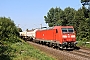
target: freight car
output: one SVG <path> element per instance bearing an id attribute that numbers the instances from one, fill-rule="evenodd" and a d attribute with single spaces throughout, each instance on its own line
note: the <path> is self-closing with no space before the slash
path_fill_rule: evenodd
<path id="1" fill-rule="evenodd" d="M 72 48 L 76 47 L 77 42 L 76 41 L 76 37 L 75 32 L 73 26 L 56 26 L 48 29 L 46 29 L 42 30 L 44 29 L 38 30 L 36 32 L 36 39 L 39 43 L 48 44 L 48 46 L 53 46 L 56 47 L 54 46 L 61 48 L 62 49 L 66 48 L 64 49 Z"/>
<path id="2" fill-rule="evenodd" d="M 18 33 L 20 33 L 20 37 L 26 41 L 28 40 L 33 41 L 31 40 L 35 39 L 35 34 L 37 30 L 38 29 L 35 29 L 31 30 L 21 32 Z"/>

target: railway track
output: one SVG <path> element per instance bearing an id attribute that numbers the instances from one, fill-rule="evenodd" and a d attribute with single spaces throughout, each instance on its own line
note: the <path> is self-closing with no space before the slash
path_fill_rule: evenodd
<path id="1" fill-rule="evenodd" d="M 90 51 L 85 50 L 81 49 L 79 50 L 74 51 L 77 53 L 83 54 L 81 55 L 89 56 L 90 58 Z"/>
<path id="2" fill-rule="evenodd" d="M 48 47 L 47 46 L 38 44 L 31 42 L 28 41 L 28 43 L 29 43 L 38 48 L 42 51 L 43 51 L 52 55 L 58 59 L 56 60 L 62 60 L 60 59 L 65 60 L 90 60 L 90 51 L 88 50 L 83 49 L 75 50 L 71 50 L 73 51 L 69 50 L 70 51 L 65 50 L 59 50 Z"/>
<path id="3" fill-rule="evenodd" d="M 90 51 L 85 52 L 87 51 L 85 49 L 85 51 L 82 49 L 78 50 L 69 51 L 67 52 L 74 55 L 72 56 L 78 56 L 77 59 L 84 60 L 90 60 Z"/>

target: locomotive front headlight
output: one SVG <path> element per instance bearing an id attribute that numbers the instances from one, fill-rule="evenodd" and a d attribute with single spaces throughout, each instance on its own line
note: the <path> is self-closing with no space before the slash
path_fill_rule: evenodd
<path id="1" fill-rule="evenodd" d="M 63 38 L 67 38 L 67 36 L 65 35 L 62 36 Z"/>
<path id="2" fill-rule="evenodd" d="M 71 38 L 75 38 L 75 35 L 71 35 Z"/>

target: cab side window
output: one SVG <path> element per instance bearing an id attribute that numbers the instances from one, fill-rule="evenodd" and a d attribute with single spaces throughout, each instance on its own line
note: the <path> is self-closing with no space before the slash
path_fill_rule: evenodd
<path id="1" fill-rule="evenodd" d="M 56 28 L 56 33 L 58 33 L 58 30 Z"/>

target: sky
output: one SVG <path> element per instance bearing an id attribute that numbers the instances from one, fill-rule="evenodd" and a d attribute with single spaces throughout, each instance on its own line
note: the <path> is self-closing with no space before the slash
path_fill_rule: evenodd
<path id="1" fill-rule="evenodd" d="M 44 16 L 47 16 L 48 11 L 53 7 L 55 8 L 56 7 L 60 7 L 61 9 L 65 9 L 66 7 L 70 7 L 76 9 L 77 10 L 82 7 L 80 0 L 0 0 L 0 17 L 7 17 L 8 18 L 9 17 L 13 20 L 17 27 L 18 25 L 21 29 L 22 27 L 22 30 L 30 29 L 39 28 L 41 24 L 45 27 L 45 26 L 47 27 L 49 26 L 45 23 Z"/>

